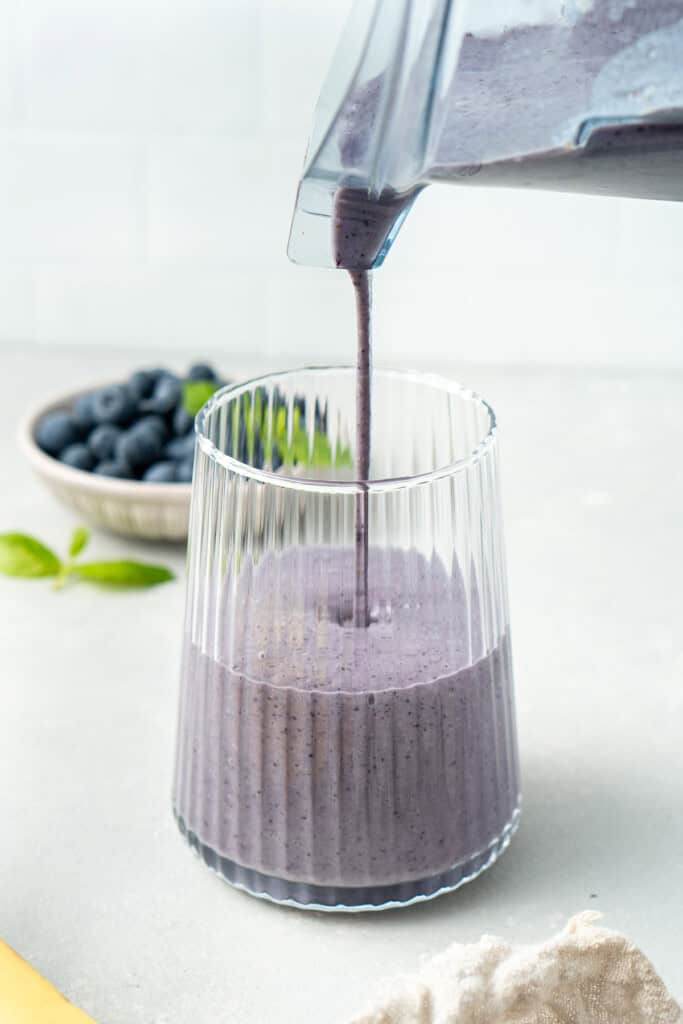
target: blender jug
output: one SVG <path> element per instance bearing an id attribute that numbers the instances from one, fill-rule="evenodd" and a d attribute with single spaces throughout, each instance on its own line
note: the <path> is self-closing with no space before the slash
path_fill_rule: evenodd
<path id="1" fill-rule="evenodd" d="M 291 227 L 288 251 L 292 261 L 317 266 L 368 269 L 379 267 L 420 189 L 432 182 L 518 187 L 673 200 L 683 200 L 683 0 L 378 0 L 356 0 L 318 104 Z"/>

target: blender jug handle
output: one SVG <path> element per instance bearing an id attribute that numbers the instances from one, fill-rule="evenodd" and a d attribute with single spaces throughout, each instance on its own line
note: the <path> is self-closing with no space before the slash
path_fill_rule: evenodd
<path id="1" fill-rule="evenodd" d="M 422 178 L 445 116 L 447 88 L 456 66 L 462 37 L 459 16 L 468 0 L 355 0 L 319 100 L 298 191 L 288 245 L 288 256 L 296 263 L 322 267 L 349 266 L 338 255 L 334 240 L 335 207 L 340 192 L 358 198 L 364 218 L 375 203 L 382 213 L 373 220 L 372 240 L 356 270 L 379 267 L 423 182 Z"/>

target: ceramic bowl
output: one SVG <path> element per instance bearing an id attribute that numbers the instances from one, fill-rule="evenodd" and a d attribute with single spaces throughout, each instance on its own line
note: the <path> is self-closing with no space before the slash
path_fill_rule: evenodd
<path id="1" fill-rule="evenodd" d="M 75 511 L 83 520 L 116 533 L 139 538 L 179 542 L 187 538 L 191 488 L 190 484 L 163 484 L 103 477 L 65 465 L 41 450 L 35 441 L 35 430 L 40 419 L 47 413 L 70 409 L 73 403 L 85 391 L 79 391 L 43 404 L 31 410 L 20 424 L 18 435 L 19 444 L 37 476 L 62 503 Z"/>

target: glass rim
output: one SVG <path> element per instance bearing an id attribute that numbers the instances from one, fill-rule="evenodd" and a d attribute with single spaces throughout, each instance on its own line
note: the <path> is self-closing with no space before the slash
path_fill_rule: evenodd
<path id="1" fill-rule="evenodd" d="M 336 493 L 372 493 L 406 489 L 454 476 L 477 464 L 494 445 L 497 432 L 497 421 L 493 408 L 479 393 L 443 375 L 405 369 L 373 368 L 372 375 L 430 386 L 436 390 L 460 396 L 481 406 L 488 416 L 488 428 L 471 452 L 447 464 L 419 474 L 362 481 L 293 476 L 254 467 L 220 450 L 206 433 L 206 422 L 220 405 L 260 386 L 300 374 L 323 375 L 332 373 L 356 375 L 356 367 L 350 364 L 308 366 L 271 372 L 234 384 L 229 384 L 217 390 L 201 408 L 195 418 L 194 430 L 198 445 L 208 457 L 235 475 L 267 484 L 295 490 Z"/>

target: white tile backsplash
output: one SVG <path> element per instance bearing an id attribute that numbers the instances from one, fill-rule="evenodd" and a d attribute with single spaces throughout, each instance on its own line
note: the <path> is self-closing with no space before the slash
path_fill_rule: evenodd
<path id="1" fill-rule="evenodd" d="M 301 164 L 316 101 L 331 60 L 349 4 L 346 0 L 327 0 L 323 3 L 307 0 L 263 0 L 262 38 L 263 108 L 264 126 L 270 136 L 298 139 L 300 152 L 297 171 Z"/>
<path id="2" fill-rule="evenodd" d="M 620 201 L 545 192 L 501 190 L 445 185 L 428 187 L 418 198 L 398 238 L 391 256 L 392 264 L 421 273 L 448 270 L 456 281 L 464 275 L 494 282 L 502 277 L 510 277 L 530 285 L 535 281 L 590 280 L 608 277 L 614 273 L 622 219 Z"/>
<path id="3" fill-rule="evenodd" d="M 382 325 L 375 352 L 381 361 L 426 359 L 435 358 L 501 363 L 554 363 L 588 365 L 667 365 L 681 358 L 679 347 L 683 339 L 679 325 L 678 296 L 672 287 L 658 284 L 625 289 L 623 282 L 592 282 L 585 279 L 570 289 L 566 282 L 548 279 L 531 287 L 509 277 L 485 281 L 477 276 L 461 280 L 456 289 L 448 273 L 440 272 L 414 290 L 410 273 L 386 275 L 376 290 Z"/>
<path id="4" fill-rule="evenodd" d="M 6 262 L 12 258 L 11 246 L 16 246 L 24 263 L 70 265 L 109 265 L 137 263 L 140 253 L 139 223 L 142 213 L 141 181 L 144 152 L 134 139 L 75 135 L 69 136 L 43 136 L 16 139 L 5 143 L 5 153 L 17 168 L 16 192 L 18 199 L 21 237 L 5 240 L 3 256 Z"/>
<path id="5" fill-rule="evenodd" d="M 88 0 L 23 0 L 20 44 L 25 75 L 25 104 L 27 123 L 32 130 L 61 131 L 194 134 L 257 129 L 262 107 L 260 64 L 260 7 L 254 0 L 200 0 L 115 0 L 94 4 Z"/>
<path id="6" fill-rule="evenodd" d="M 680 268 L 683 251 L 683 208 L 681 204 L 666 202 L 642 202 L 634 200 L 623 200 L 622 210 L 620 240 L 616 272 L 622 279 L 636 279 L 642 277 L 647 282 L 654 281 L 680 288 L 681 278 Z M 683 329 L 680 334 L 683 339 Z"/>
<path id="7" fill-rule="evenodd" d="M 343 274 L 290 266 L 285 251 L 291 211 L 315 101 L 350 0 L 100 0 L 24 0 L 0 6 L 0 342 L 27 341 L 202 347 L 273 363 L 348 360 L 353 357 L 353 301 Z M 419 198 L 377 280 L 376 355 L 380 362 L 434 363 L 438 360 L 683 365 L 683 291 L 679 282 L 683 233 L 683 206 L 444 186 L 430 188 Z"/>
<path id="8" fill-rule="evenodd" d="M 7 265 L 0 268 L 0 313 L 4 340 L 12 339 L 16 342 L 31 342 L 36 338 L 35 321 L 35 312 L 34 281 L 31 272 L 24 267 Z"/>
<path id="9" fill-rule="evenodd" d="M 162 353 L 166 348 L 213 352 L 249 352 L 252 339 L 264 336 L 264 321 L 262 300 L 263 284 L 258 276 L 242 272 L 227 273 L 222 269 L 202 269 L 202 274 L 188 274 L 186 268 L 166 267 L 122 267 L 103 270 L 99 267 L 61 267 L 52 265 L 37 268 L 35 272 L 36 340 L 42 343 L 97 343 L 138 347 L 144 344 L 157 345 Z"/>
<path id="10" fill-rule="evenodd" d="M 285 264 L 281 269 L 268 275 L 264 300 L 266 319 L 264 345 L 267 356 L 273 365 L 350 363 L 355 359 L 354 324 L 354 307 L 350 284 L 345 275 L 332 270 L 310 269 Z"/>
<path id="11" fill-rule="evenodd" d="M 10 4 L 0 4 L 0 123 L 6 125 L 10 124 L 14 113 L 14 81 L 16 77 L 14 70 L 14 48 L 13 44 L 14 12 Z"/>
<path id="12" fill-rule="evenodd" d="M 266 267 L 283 257 L 283 234 L 287 226 L 279 216 L 282 207 L 270 161 L 266 159 L 267 148 L 252 138 L 234 135 L 228 138 L 176 139 L 157 139 L 149 145 L 148 235 L 150 260 L 156 264 L 182 265 L 190 268 L 200 266 L 222 266 L 235 270 Z"/>

